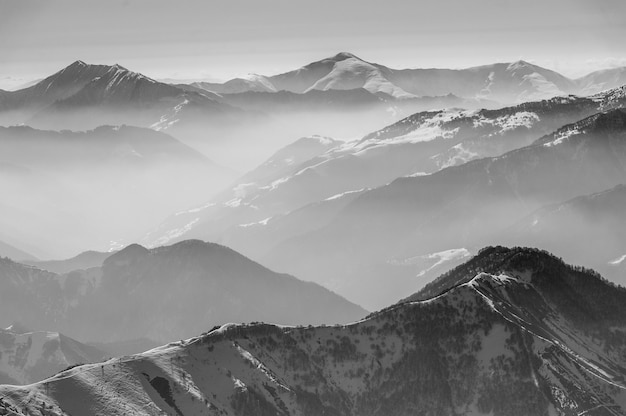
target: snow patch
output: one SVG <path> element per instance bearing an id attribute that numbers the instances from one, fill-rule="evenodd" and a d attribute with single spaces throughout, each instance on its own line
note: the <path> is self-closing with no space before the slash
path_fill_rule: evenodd
<path id="1" fill-rule="evenodd" d="M 626 254 L 625 254 L 620 257 L 616 259 L 609 262 L 609 264 L 614 265 L 619 265 L 623 263 L 626 259 Z"/>
<path id="2" fill-rule="evenodd" d="M 546 147 L 551 147 L 556 146 L 562 143 L 570 137 L 574 135 L 579 134 L 580 132 L 577 128 L 572 128 L 567 130 L 558 132 L 554 137 L 554 140 L 544 144 L 543 146 Z"/>

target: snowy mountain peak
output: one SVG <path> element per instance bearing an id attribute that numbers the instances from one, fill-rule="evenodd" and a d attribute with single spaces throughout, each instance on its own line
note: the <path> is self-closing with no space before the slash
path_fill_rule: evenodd
<path id="1" fill-rule="evenodd" d="M 340 52 L 331 58 L 329 59 L 335 61 L 340 61 L 352 58 L 360 60 L 362 60 L 353 54 L 348 52 Z"/>
<path id="2" fill-rule="evenodd" d="M 80 60 L 77 60 L 71 64 L 67 67 L 66 66 L 65 70 L 72 68 L 80 68 L 88 66 L 84 61 Z"/>
<path id="3" fill-rule="evenodd" d="M 535 65 L 523 60 L 520 60 L 513 62 L 508 65 L 507 69 L 512 70 L 521 68 L 526 67 L 535 67 Z"/>

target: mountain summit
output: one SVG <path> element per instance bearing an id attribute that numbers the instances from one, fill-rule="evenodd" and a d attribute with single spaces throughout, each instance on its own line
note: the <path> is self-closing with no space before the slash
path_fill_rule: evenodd
<path id="1" fill-rule="evenodd" d="M 397 99 L 414 99 L 418 97 L 430 97 L 451 95 L 468 98 L 477 98 L 496 101 L 502 104 L 513 104 L 527 101 L 551 98 L 556 96 L 576 93 L 588 95 L 624 85 L 623 71 L 616 70 L 594 73 L 577 80 L 570 79 L 556 72 L 523 60 L 507 63 L 499 63 L 461 69 L 428 68 L 424 69 L 394 69 L 378 64 L 366 61 L 349 52 L 340 52 L 333 56 L 313 62 L 295 70 L 272 76 L 257 76 L 254 82 L 237 79 L 221 84 L 211 83 L 197 84 L 202 88 L 219 93 L 240 93 L 248 91 L 285 91 L 300 93 L 316 90 L 346 90 L 362 88 L 374 94 L 393 97 Z"/>

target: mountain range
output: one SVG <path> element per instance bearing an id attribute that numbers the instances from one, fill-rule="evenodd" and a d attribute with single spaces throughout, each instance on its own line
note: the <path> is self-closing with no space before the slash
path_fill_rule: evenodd
<path id="1" fill-rule="evenodd" d="M 391 290 L 418 284 L 410 268 L 403 273 L 395 260 L 453 249 L 481 246 L 497 231 L 505 228 L 544 206 L 565 201 L 577 196 L 603 191 L 626 182 L 626 114 L 620 109 L 592 116 L 562 128 L 537 140 L 534 144 L 498 156 L 476 160 L 427 175 L 399 178 L 388 184 L 360 194 L 334 215 L 326 225 L 315 230 L 288 239 L 273 248 L 262 262 L 278 270 L 285 270 L 308 279 L 324 278 L 342 282 L 345 287 L 329 286 L 340 293 L 350 293 L 353 300 L 370 308 L 380 306 L 382 290 Z M 396 278 L 393 285 L 379 280 L 376 275 L 384 272 Z M 356 297 L 356 292 L 368 297 Z"/>
<path id="2" fill-rule="evenodd" d="M 351 142 L 338 142 L 306 160 L 284 157 L 285 168 L 271 176 L 264 176 L 253 170 L 235 182 L 230 190 L 221 193 L 201 207 L 172 216 L 145 240 L 146 244 L 155 244 L 149 238 L 156 236 L 159 243 L 166 243 L 168 235 L 176 235 L 180 238 L 197 237 L 234 245 L 252 255 L 257 255 L 250 246 L 240 246 L 234 238 L 224 235 L 224 228 L 232 227 L 231 233 L 239 233 L 241 225 L 252 224 L 269 219 L 270 224 L 278 216 L 331 197 L 337 197 L 348 192 L 381 186 L 401 176 L 430 174 L 444 168 L 461 164 L 482 157 L 495 156 L 530 144 L 539 137 L 555 130 L 567 123 L 571 123 L 606 109 L 623 106 L 625 101 L 623 94 L 614 96 L 607 93 L 592 98 L 562 97 L 493 110 L 448 110 L 420 112 Z M 273 163 L 281 156 L 274 154 L 262 166 Z M 298 140 L 284 149 L 291 149 L 304 143 Z M 249 243 L 250 228 L 246 227 L 244 240 Z"/>
<path id="3" fill-rule="evenodd" d="M 544 172 L 546 193 L 514 205 L 512 209 L 501 213 L 501 222 L 475 222 L 476 227 L 487 227 L 479 233 L 448 225 L 456 222 L 475 221 L 467 216 L 441 209 L 455 199 L 459 205 L 469 204 L 468 210 L 481 209 L 484 204 L 478 194 L 469 193 L 476 174 L 489 159 L 503 166 L 489 181 L 496 181 L 499 174 L 511 176 L 512 185 L 530 187 L 525 181 L 542 182 L 527 176 L 536 174 L 522 166 L 538 162 L 522 161 L 504 165 L 505 160 L 516 159 L 526 152 L 538 154 L 532 157 L 550 166 L 551 156 L 543 156 L 550 148 L 534 142 L 543 136 L 564 135 L 597 119 L 596 113 L 623 107 L 626 102 L 624 87 L 590 97 L 561 97 L 494 110 L 467 111 L 454 110 L 417 113 L 392 125 L 351 142 L 333 142 L 330 138 L 307 160 L 289 157 L 290 150 L 307 142 L 300 140 L 269 158 L 266 162 L 234 183 L 232 187 L 201 206 L 170 217 L 142 240 L 148 246 L 164 244 L 186 238 L 198 238 L 221 242 L 279 270 L 285 270 L 329 286 L 348 297 L 367 290 L 363 280 L 384 272 L 397 279 L 396 285 L 385 286 L 385 290 L 395 291 L 382 300 L 377 292 L 378 299 L 354 299 L 371 308 L 380 307 L 400 296 L 403 291 L 415 290 L 427 280 L 415 278 L 430 266 L 418 270 L 414 260 L 461 249 L 472 251 L 490 242 L 483 235 L 496 232 L 544 205 L 607 189 L 624 181 L 619 175 L 608 181 L 597 181 L 595 177 L 573 182 L 562 199 L 554 198 L 566 189 L 565 183 L 551 183 L 565 178 L 563 173 Z M 347 210 L 366 198 L 402 183 L 425 183 L 433 180 L 438 182 L 427 190 L 400 189 L 393 197 L 381 196 L 377 206 L 368 208 L 368 218 Z M 436 226 L 425 228 L 416 244 L 395 238 L 395 225 L 402 234 L 409 229 L 414 220 L 428 222 L 431 216 L 439 218 L 438 226 L 455 234 L 455 241 L 438 231 Z M 389 207 L 395 198 L 420 199 L 433 209 L 428 212 L 391 213 Z M 366 229 L 376 234 L 373 224 L 379 224 L 382 236 L 389 235 L 389 241 L 372 236 L 365 237 Z M 509 190 L 493 189 L 498 198 L 511 198 Z M 564 157 L 564 163 L 574 171 L 580 162 Z M 352 234 L 360 235 L 352 241 L 344 240 L 342 249 L 334 244 Z M 366 258 L 367 264 L 360 268 L 359 261 L 343 261 L 348 258 Z M 269 175 L 262 166 L 282 166 Z M 599 167 L 607 163 L 599 157 L 590 162 Z M 342 290 L 348 276 L 354 276 L 354 283 Z M 609 118 L 619 121 L 622 113 L 616 111 Z M 375 253 L 360 248 L 370 243 Z M 381 244 L 390 250 L 385 254 L 377 247 Z M 348 270 L 339 271 L 340 264 L 349 264 Z M 585 174 L 579 171 L 572 174 L 573 179 Z M 591 180 L 605 185 L 587 186 Z M 305 246 L 298 245 L 307 238 L 312 240 Z M 617 136 L 624 128 L 614 125 Z M 562 143 L 573 150 L 578 145 Z M 528 146 L 536 150 L 520 150 Z M 320 138 L 308 138 L 315 143 Z M 551 191 L 553 184 L 559 191 Z M 460 192 L 458 186 L 468 190 Z M 370 262 L 380 256 L 380 261 Z"/>
<path id="4" fill-rule="evenodd" d="M 0 127 L 0 163 L 8 162 L 15 168 L 0 172 L 0 185 L 10 198 L 4 198 L 0 204 L 0 226 L 3 232 L 2 239 L 13 246 L 22 247 L 25 241 L 36 247 L 26 249 L 38 258 L 54 258 L 70 256 L 89 248 L 106 251 L 117 246 L 110 242 L 130 239 L 171 213 L 203 202 L 206 193 L 212 194 L 234 178 L 232 171 L 216 164 L 197 151 L 166 134 L 149 129 L 127 126 L 102 126 L 93 130 L 77 132 L 40 130 L 25 126 Z M 23 256 L 14 255 L 16 260 L 26 260 Z"/>
<path id="5" fill-rule="evenodd" d="M 612 281 L 624 282 L 626 243 L 626 186 L 621 184 L 616 187 L 588 195 L 579 196 L 567 201 L 543 207 L 505 230 L 499 235 L 493 237 L 492 241 L 503 244 L 522 244 L 545 248 L 569 261 L 591 267 Z M 569 244 L 562 244 L 565 240 Z"/>
<path id="6" fill-rule="evenodd" d="M 288 275 L 275 273 L 223 246 L 194 240 L 189 240 L 170 246 L 149 250 L 138 245 L 131 245 L 105 259 L 102 266 L 59 274 L 14 262 L 8 259 L 0 259 L 0 315 L 5 323 L 17 320 L 37 330 L 60 331 L 83 341 L 100 342 L 124 341 L 145 338 L 161 342 L 189 337 L 213 325 L 229 322 L 247 322 L 261 320 L 278 324 L 343 323 L 355 321 L 365 315 L 366 311 L 316 284 L 302 281 Z"/>
<path id="7" fill-rule="evenodd" d="M 188 340 L 173 343 L 136 355 L 72 368 L 42 382 L 23 387 L 2 385 L 0 407 L 8 414 L 41 412 L 50 415 L 117 414 L 155 415 L 159 414 L 286 415 L 458 415 L 531 416 L 542 415 L 623 415 L 626 402 L 625 321 L 626 290 L 610 284 L 589 270 L 569 266 L 545 252 L 529 249 L 493 247 L 482 250 L 476 257 L 438 279 L 427 289 L 350 325 L 311 327 L 283 327 L 267 324 L 225 325 Z"/>
<path id="8" fill-rule="evenodd" d="M 6 91 L 0 95 L 1 120 L 8 120 L 13 124 L 25 122 L 34 127 L 53 129 L 89 129 L 105 124 L 131 124 L 139 126 L 165 127 L 168 123 L 174 124 L 180 119 L 198 113 L 205 117 L 211 117 L 225 113 L 238 114 L 236 109 L 216 102 L 209 93 L 201 93 L 185 90 L 172 85 L 161 83 L 116 64 L 111 66 L 87 64 L 82 61 L 76 61 L 67 67 L 31 86 L 24 89 L 10 92 Z M 166 114 L 173 116 L 165 121 Z"/>
<path id="9" fill-rule="evenodd" d="M 373 94 L 405 99 L 428 96 L 444 96 L 452 94 L 458 97 L 488 99 L 504 104 L 509 104 L 548 98 L 560 95 L 575 94 L 590 95 L 626 84 L 626 72 L 624 68 L 610 69 L 594 72 L 577 79 L 570 79 L 558 73 L 522 60 L 509 63 L 499 63 L 463 69 L 407 69 L 399 70 L 366 61 L 350 53 L 342 52 L 334 56 L 308 64 L 296 70 L 272 76 L 251 75 L 247 78 L 236 78 L 222 84 L 214 83 L 196 83 L 192 85 L 220 94 L 234 94 L 248 92 L 271 92 L 286 91 L 300 94 L 316 91 L 365 89 Z"/>

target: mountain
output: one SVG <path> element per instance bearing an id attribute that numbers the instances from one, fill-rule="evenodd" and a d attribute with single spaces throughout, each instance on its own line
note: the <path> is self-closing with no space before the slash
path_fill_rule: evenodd
<path id="1" fill-rule="evenodd" d="M 104 124 L 129 124 L 147 127 L 152 126 L 160 130 L 171 129 L 174 124 L 194 123 L 203 117 L 214 123 L 220 121 L 232 121 L 243 116 L 243 112 L 225 104 L 217 102 L 208 94 L 188 90 L 156 81 L 139 73 L 133 72 L 119 65 L 93 65 L 77 61 L 47 78 L 30 87 L 0 95 L 0 120 L 4 124 L 16 124 L 25 122 L 34 127 L 59 130 L 64 129 L 82 130 L 91 129 Z"/>
<path id="2" fill-rule="evenodd" d="M 138 355 L 70 369 L 40 383 L 24 387 L 0 386 L 5 412 L 32 414 L 40 410 L 50 415 L 119 414 L 153 415 L 157 414 L 288 415 L 481 415 L 508 416 L 565 415 L 626 415 L 625 379 L 626 370 L 624 329 L 626 290 L 609 284 L 593 272 L 569 266 L 547 253 L 531 249 L 492 247 L 481 251 L 475 258 L 440 279 L 433 296 L 424 297 L 419 294 L 350 325 L 313 327 L 282 327 L 266 324 L 224 325 L 194 338 L 170 344 Z"/>
<path id="3" fill-rule="evenodd" d="M 582 94 L 592 94 L 626 85 L 626 67 L 620 67 L 618 68 L 607 69 L 593 72 L 583 77 L 577 79 L 576 82 L 578 84 Z"/>
<path id="4" fill-rule="evenodd" d="M 76 270 L 83 270 L 95 267 L 101 267 L 104 261 L 116 252 L 85 251 L 71 258 L 62 260 L 34 260 L 20 261 L 21 263 L 37 267 L 37 268 L 50 271 L 59 274 L 64 274 Z"/>
<path id="5" fill-rule="evenodd" d="M 288 166 L 285 170 L 272 176 L 264 176 L 253 171 L 238 180 L 226 191 L 196 208 L 171 216 L 142 241 L 148 245 L 157 245 L 187 238 L 198 238 L 221 242 L 258 259 L 283 240 L 267 224 L 278 222 L 287 214 L 311 204 L 326 207 L 325 199 L 353 196 L 355 192 L 384 185 L 399 177 L 425 175 L 483 157 L 497 156 L 511 150 L 529 145 L 538 138 L 563 126 L 601 111 L 622 106 L 626 103 L 622 88 L 589 98 L 571 96 L 521 104 L 496 110 L 453 110 L 420 112 L 356 140 L 337 144 L 324 152 Z M 321 218 L 328 218 L 327 214 L 316 214 L 314 208 L 309 206 L 307 223 L 318 224 Z M 463 247 L 455 246 L 432 249 L 423 253 L 410 253 L 405 257 L 415 257 Z M 285 230 L 290 227 L 273 224 Z M 276 159 L 273 155 L 266 164 Z M 258 235 L 251 238 L 251 232 Z"/>
<path id="6" fill-rule="evenodd" d="M 26 110 L 28 114 L 34 112 L 54 103 L 59 100 L 65 99 L 75 94 L 93 80 L 100 77 L 111 68 L 105 65 L 88 65 L 81 61 L 76 61 L 67 67 L 29 87 L 12 92 L 4 91 L 1 97 L 0 106 L 1 111 L 11 111 Z"/>
<path id="7" fill-rule="evenodd" d="M 27 260 L 30 261 L 36 261 L 36 257 L 28 253 L 13 246 L 2 241 L 0 241 L 0 257 L 7 257 L 19 261 Z"/>
<path id="8" fill-rule="evenodd" d="M 142 233 L 171 213 L 202 203 L 207 193 L 212 194 L 234 179 L 232 172 L 216 164 L 195 150 L 166 134 L 149 129 L 126 126 L 103 126 L 93 130 L 81 132 L 37 130 L 26 126 L 0 127 L 0 161 L 5 160 L 21 168 L 0 171 L 0 185 L 11 197 L 0 202 L 0 222 L 5 240 L 35 242 L 47 252 L 46 257 L 65 257 L 84 250 L 86 246 L 105 251 L 118 247 L 120 241 L 127 241 Z"/>
<path id="9" fill-rule="evenodd" d="M 463 69 L 392 69 L 382 65 L 368 62 L 350 53 L 342 52 L 334 56 L 314 62 L 296 70 L 273 76 L 255 76 L 248 79 L 235 79 L 223 84 L 194 84 L 202 88 L 222 94 L 242 93 L 250 91 L 263 92 L 287 91 L 300 94 L 317 90 L 325 91 L 332 90 L 347 91 L 362 88 L 373 94 L 388 96 L 398 99 L 411 99 L 417 97 L 456 95 L 460 97 L 485 99 L 507 104 L 551 98 L 556 96 L 585 91 L 590 94 L 602 91 L 591 86 L 588 80 L 572 80 L 555 72 L 524 61 L 501 63 Z M 612 88 L 624 85 L 612 83 Z"/>
<path id="10" fill-rule="evenodd" d="M 626 249 L 626 185 L 621 184 L 613 188 L 589 195 L 580 196 L 561 203 L 553 204 L 540 209 L 494 236 L 492 240 L 501 244 L 516 245 L 531 245 L 549 250 L 569 261 L 591 266 L 602 273 L 602 275 L 614 281 L 622 282 L 624 277 L 623 260 Z"/>
<path id="11" fill-rule="evenodd" d="M 96 348 L 85 345 L 62 334 L 53 332 L 16 332 L 10 329 L 0 329 L 0 384 L 30 384 L 47 378 L 71 366 L 102 361 L 108 354 Z"/>
<path id="12" fill-rule="evenodd" d="M 213 82 L 197 82 L 191 83 L 191 85 L 205 90 L 212 91 L 219 94 L 234 94 L 244 92 L 276 92 L 276 90 L 272 84 L 263 76 L 254 74 L 250 74 L 247 78 L 236 78 L 228 81 L 222 84 Z"/>
<path id="13" fill-rule="evenodd" d="M 363 193 L 349 203 L 324 226 L 316 230 L 290 238 L 275 246 L 262 261 L 275 269 L 287 271 L 329 286 L 334 290 L 369 308 L 381 307 L 382 302 L 390 302 L 404 291 L 415 290 L 425 283 L 414 276 L 411 269 L 403 271 L 397 268 L 398 260 L 447 250 L 485 245 L 496 231 L 500 231 L 545 205 L 608 189 L 626 181 L 626 114 L 621 110 L 612 110 L 573 123 L 539 139 L 532 145 L 506 153 L 502 156 L 480 159 L 425 175 L 399 178 L 388 184 Z M 384 273 L 394 277 L 391 281 L 381 282 L 376 276 Z"/>
<path id="14" fill-rule="evenodd" d="M 190 240 L 170 246 L 150 250 L 138 245 L 131 245 L 107 258 L 101 267 L 74 271 L 61 275 L 12 262 L 7 259 L 0 261 L 0 316 L 8 322 L 18 320 L 32 327 L 58 330 L 81 339 L 97 342 L 109 342 L 146 338 L 161 342 L 184 338 L 216 324 L 261 320 L 283 324 L 333 323 L 354 321 L 367 314 L 364 310 L 316 284 L 301 281 L 289 275 L 275 273 L 231 250 L 220 245 Z"/>

